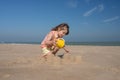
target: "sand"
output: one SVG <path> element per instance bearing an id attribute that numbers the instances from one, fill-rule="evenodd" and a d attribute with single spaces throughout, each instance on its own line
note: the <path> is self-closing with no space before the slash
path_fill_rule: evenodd
<path id="1" fill-rule="evenodd" d="M 40 47 L 39 45 L 23 44 L 0 44 L 0 80 L 120 80 L 120 46 L 69 46 L 71 45 L 67 46 L 67 47 L 70 51 L 71 54 L 65 54 L 64 50 L 61 49 L 57 54 L 57 56 L 50 56 L 47 61 L 43 59 L 40 59 L 41 51 Z M 62 55 L 62 59 L 61 57 Z"/>

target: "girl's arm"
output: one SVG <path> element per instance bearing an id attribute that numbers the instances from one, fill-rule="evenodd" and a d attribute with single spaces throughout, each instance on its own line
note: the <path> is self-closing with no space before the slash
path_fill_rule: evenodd
<path id="1" fill-rule="evenodd" d="M 63 48 L 67 54 L 68 52 L 69 54 L 69 50 L 67 50 L 64 46 Z"/>
<path id="2" fill-rule="evenodd" d="M 48 45 L 53 45 L 55 41 L 53 39 L 52 41 L 53 35 L 54 35 L 52 31 L 48 34 L 47 35 L 44 40 L 45 40 L 45 44 Z"/>

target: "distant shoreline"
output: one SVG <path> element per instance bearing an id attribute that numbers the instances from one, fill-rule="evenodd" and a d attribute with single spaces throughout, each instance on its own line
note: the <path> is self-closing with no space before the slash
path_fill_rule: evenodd
<path id="1" fill-rule="evenodd" d="M 120 42 L 66 42 L 66 45 L 80 45 L 83 46 L 81 45 L 88 46 L 120 46 Z M 40 42 L 0 42 L 0 44 L 33 44 L 40 45 Z"/>

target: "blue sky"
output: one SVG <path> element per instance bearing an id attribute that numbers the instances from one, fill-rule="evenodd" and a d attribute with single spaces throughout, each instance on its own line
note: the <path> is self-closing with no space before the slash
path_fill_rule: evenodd
<path id="1" fill-rule="evenodd" d="M 0 42 L 26 42 L 40 42 L 44 37 L 50 30 L 52 28 L 59 24 L 64 22 L 69 24 L 70 28 L 70 33 L 69 35 L 64 37 L 66 41 L 78 41 L 82 42 L 95 41 L 120 41 L 120 0 L 0 0 Z"/>

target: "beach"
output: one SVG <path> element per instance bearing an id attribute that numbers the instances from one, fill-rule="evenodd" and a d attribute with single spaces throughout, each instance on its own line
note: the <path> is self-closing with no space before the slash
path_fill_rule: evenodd
<path id="1" fill-rule="evenodd" d="M 120 46 L 95 46 L 69 45 L 65 46 L 70 50 L 70 54 L 66 54 L 62 48 L 59 52 L 58 52 L 56 56 L 50 56 L 47 61 L 45 59 L 41 59 L 41 50 L 40 45 L 36 44 L 0 44 L 0 80 L 120 80 Z"/>

